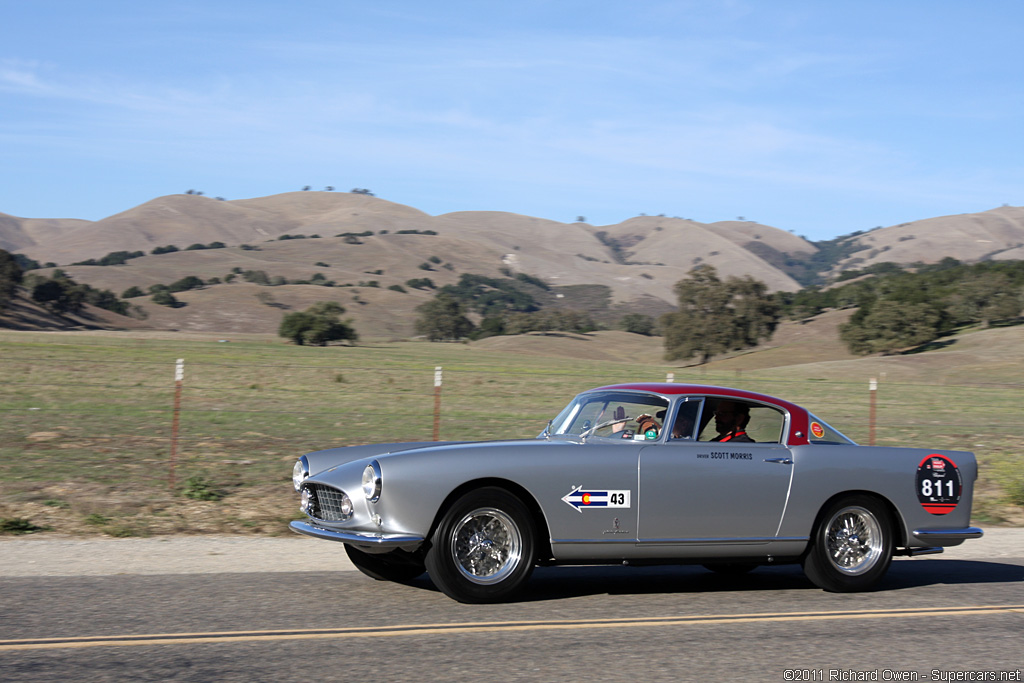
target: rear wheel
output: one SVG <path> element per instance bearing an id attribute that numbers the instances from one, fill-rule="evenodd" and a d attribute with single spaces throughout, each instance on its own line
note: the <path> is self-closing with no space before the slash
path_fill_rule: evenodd
<path id="1" fill-rule="evenodd" d="M 862 495 L 853 495 L 837 500 L 825 510 L 815 531 L 810 548 L 804 560 L 803 567 L 808 578 L 819 587 L 831 592 L 853 592 L 869 590 L 877 584 L 888 570 L 893 554 L 893 529 L 891 517 L 885 506 L 875 498 Z"/>
<path id="2" fill-rule="evenodd" d="M 425 568 L 422 562 L 407 556 L 399 555 L 394 551 L 387 553 L 376 554 L 366 553 L 345 543 L 345 548 L 349 558 L 359 571 L 368 576 L 377 580 L 404 583 L 424 574 Z"/>
<path id="3" fill-rule="evenodd" d="M 468 492 L 446 511 L 433 535 L 425 563 L 431 579 L 440 590 L 453 599 L 467 603 L 489 603 L 506 599 L 526 581 L 532 572 L 535 552 L 535 534 L 531 515 L 523 503 L 504 489 L 490 487 Z"/>

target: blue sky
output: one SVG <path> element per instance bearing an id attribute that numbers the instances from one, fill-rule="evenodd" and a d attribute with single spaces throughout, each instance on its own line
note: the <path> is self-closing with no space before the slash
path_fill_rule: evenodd
<path id="1" fill-rule="evenodd" d="M 313 187 L 370 188 L 378 196 L 435 214 L 465 210 L 508 211 L 568 222 L 584 215 L 591 224 L 612 224 L 646 212 L 710 222 L 743 217 L 817 239 L 934 216 L 1024 205 L 1024 4 L 1018 0 L 920 0 L 839 2 L 770 0 L 644 2 L 563 1 L 461 2 L 310 0 L 300 3 L 225 0 L 141 2 L 60 0 L 0 1 L 0 212 L 23 217 L 103 218 L 159 196 L 193 189 L 234 200 Z"/>

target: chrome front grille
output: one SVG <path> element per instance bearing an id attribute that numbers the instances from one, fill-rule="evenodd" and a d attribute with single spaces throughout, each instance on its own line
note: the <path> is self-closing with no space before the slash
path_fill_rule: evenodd
<path id="1" fill-rule="evenodd" d="M 311 497 L 311 506 L 307 513 L 311 517 L 324 521 L 343 521 L 351 517 L 351 510 L 347 515 L 342 512 L 342 501 L 346 496 L 342 491 L 326 485 L 315 483 L 309 483 L 305 485 L 313 495 Z"/>

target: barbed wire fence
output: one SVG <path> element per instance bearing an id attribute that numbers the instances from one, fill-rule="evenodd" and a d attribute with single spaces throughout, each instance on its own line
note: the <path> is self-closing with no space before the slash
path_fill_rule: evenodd
<path id="1" fill-rule="evenodd" d="M 639 376 L 634 369 L 596 366 L 593 372 L 403 365 L 369 368 L 358 365 L 189 361 L 163 362 L 89 359 L 71 368 L 63 358 L 59 373 L 52 366 L 55 360 L 44 356 L 0 360 L 4 381 L 0 391 L 0 449 L 7 478 L 83 481 L 112 484 L 126 477 L 172 488 L 190 475 L 215 472 L 218 478 L 241 485 L 287 478 L 293 459 L 310 450 L 361 443 L 534 437 L 577 392 L 605 383 L 661 381 L 728 385 L 775 395 L 801 404 L 862 444 L 877 438 L 880 444 L 972 449 L 987 441 L 1020 433 L 1024 423 L 1019 408 L 1024 397 L 1024 385 L 1011 383 L 927 385 L 863 378 L 849 381 L 790 379 L 746 373 L 679 369 Z"/>

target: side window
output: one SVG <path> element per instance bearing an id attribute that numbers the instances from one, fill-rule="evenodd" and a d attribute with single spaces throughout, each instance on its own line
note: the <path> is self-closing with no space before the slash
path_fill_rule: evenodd
<path id="1" fill-rule="evenodd" d="M 781 443 L 786 414 L 776 408 L 758 403 L 725 399 L 709 399 L 701 418 L 699 441 L 735 441 L 765 443 Z"/>
<path id="2" fill-rule="evenodd" d="M 811 443 L 833 445 L 854 445 L 854 442 L 837 430 L 813 415 L 809 415 L 810 420 L 808 437 Z"/>
<path id="3" fill-rule="evenodd" d="M 785 418 L 783 413 L 771 407 L 756 404 L 751 406 L 750 413 L 750 421 L 747 428 L 748 435 L 757 442 L 766 443 L 777 443 L 781 442 Z"/>
<path id="4" fill-rule="evenodd" d="M 702 401 L 700 400 L 692 400 L 680 403 L 677 410 L 670 435 L 670 439 L 677 440 L 693 440 L 698 417 Z"/>

